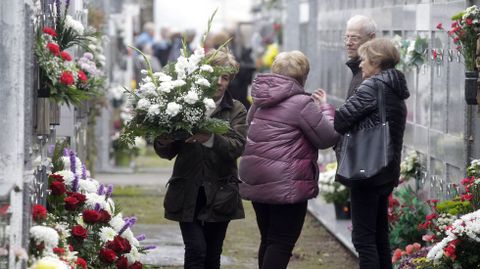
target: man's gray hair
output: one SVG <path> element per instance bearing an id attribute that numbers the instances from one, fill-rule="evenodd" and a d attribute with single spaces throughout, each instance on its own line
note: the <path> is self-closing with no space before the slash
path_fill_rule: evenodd
<path id="1" fill-rule="evenodd" d="M 356 15 L 352 17 L 347 21 L 347 26 L 351 24 L 360 24 L 362 29 L 365 33 L 367 35 L 373 33 L 375 33 L 377 29 L 377 26 L 375 22 L 371 18 L 361 15 Z"/>

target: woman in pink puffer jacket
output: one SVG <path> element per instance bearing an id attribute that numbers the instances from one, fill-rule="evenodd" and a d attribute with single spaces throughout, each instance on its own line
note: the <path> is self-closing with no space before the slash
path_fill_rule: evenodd
<path id="1" fill-rule="evenodd" d="M 303 88 L 309 72 L 309 63 L 304 54 L 298 51 L 279 53 L 272 66 L 272 74 L 259 74 L 254 81 L 252 88 L 253 105 L 249 111 L 247 122 L 249 126 L 246 146 L 240 162 L 239 175 L 243 183 L 239 185 L 242 198 L 252 201 L 261 235 L 261 242 L 259 250 L 259 269 L 281 269 L 287 267 L 293 248 L 300 234 L 306 213 L 308 199 L 315 197 L 318 193 L 318 168 L 317 163 L 318 149 L 325 149 L 335 145 L 339 138 L 333 127 L 334 107 L 326 103 L 326 95 L 322 90 L 316 91 L 320 103 L 316 103 Z"/>

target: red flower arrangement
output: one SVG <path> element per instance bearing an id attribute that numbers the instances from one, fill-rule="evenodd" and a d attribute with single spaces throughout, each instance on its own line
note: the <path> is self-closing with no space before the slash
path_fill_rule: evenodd
<path id="1" fill-rule="evenodd" d="M 46 220 L 47 218 L 47 212 L 46 208 L 42 205 L 41 205 L 38 204 L 33 206 L 32 211 L 33 220 L 36 222 L 41 222 Z"/>

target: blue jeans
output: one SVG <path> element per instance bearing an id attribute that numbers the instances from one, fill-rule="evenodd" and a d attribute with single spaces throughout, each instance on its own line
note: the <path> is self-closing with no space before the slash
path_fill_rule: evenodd
<path id="1" fill-rule="evenodd" d="M 393 190 L 393 186 L 380 186 L 369 188 L 351 188 L 351 208 L 352 224 L 353 228 L 352 233 L 352 241 L 359 255 L 360 269 L 392 269 L 391 253 L 388 230 L 388 197 Z"/>

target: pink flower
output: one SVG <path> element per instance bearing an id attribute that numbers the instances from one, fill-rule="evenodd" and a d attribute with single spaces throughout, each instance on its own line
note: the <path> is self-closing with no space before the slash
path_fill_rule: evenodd
<path id="1" fill-rule="evenodd" d="M 412 244 L 410 244 L 406 246 L 405 250 L 406 254 L 410 255 L 411 254 L 413 253 L 415 249 L 414 248 Z"/>
<path id="2" fill-rule="evenodd" d="M 438 23 L 436 27 L 437 29 L 442 30 L 443 28 L 443 27 L 442 23 Z"/>
<path id="3" fill-rule="evenodd" d="M 473 20 L 471 18 L 467 18 L 466 20 L 466 24 L 470 26 L 473 25 Z"/>
<path id="4" fill-rule="evenodd" d="M 415 242 L 413 245 L 413 248 L 417 251 L 421 249 L 421 245 L 419 243 Z"/>
<path id="5" fill-rule="evenodd" d="M 394 263 L 398 261 L 398 259 L 399 261 L 402 255 L 402 250 L 398 248 L 394 251 L 392 258 L 392 263 Z"/>
<path id="6" fill-rule="evenodd" d="M 435 239 L 435 235 L 433 234 L 426 234 L 428 235 L 423 235 L 422 238 L 423 241 L 428 242 L 433 242 Z"/>

